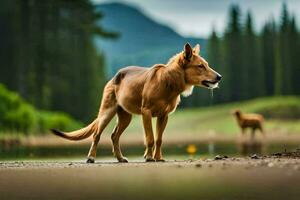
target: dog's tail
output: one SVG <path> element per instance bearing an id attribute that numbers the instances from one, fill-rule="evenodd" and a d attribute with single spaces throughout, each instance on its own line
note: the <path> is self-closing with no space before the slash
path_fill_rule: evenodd
<path id="1" fill-rule="evenodd" d="M 63 138 L 70 140 L 81 140 L 87 138 L 98 130 L 99 118 L 96 118 L 92 123 L 85 127 L 81 129 L 75 131 L 69 132 L 62 132 L 58 130 L 54 129 L 51 129 L 52 133 Z"/>

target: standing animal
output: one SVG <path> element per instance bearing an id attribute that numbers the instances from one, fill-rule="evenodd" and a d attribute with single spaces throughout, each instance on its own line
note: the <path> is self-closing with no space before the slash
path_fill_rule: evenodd
<path id="1" fill-rule="evenodd" d="M 251 135 L 253 140 L 253 137 L 254 139 L 256 129 L 260 130 L 260 131 L 264 136 L 263 124 L 264 118 L 262 115 L 258 114 L 245 114 L 243 113 L 239 110 L 235 110 L 233 113 L 237 121 L 239 126 L 241 129 L 243 136 L 244 134 L 246 129 L 248 128 L 252 129 Z"/>
<path id="2" fill-rule="evenodd" d="M 87 163 L 93 163 L 95 160 L 97 144 L 104 129 L 115 115 L 117 115 L 117 123 L 111 136 L 113 147 L 113 153 L 119 162 L 128 162 L 122 154 L 119 143 L 120 136 L 130 123 L 133 114 L 142 115 L 142 119 L 144 128 L 146 149 L 144 155 L 145 161 L 164 161 L 161 150 L 162 140 L 162 136 L 168 120 L 168 115 L 174 111 L 180 101 L 180 94 L 187 96 L 191 94 L 194 86 L 199 86 L 211 89 L 217 88 L 222 76 L 210 68 L 207 62 L 200 55 L 200 45 L 196 45 L 193 49 L 188 43 L 184 45 L 184 50 L 171 58 L 167 64 L 157 64 L 150 68 L 146 68 L 135 66 L 126 67 L 119 70 L 117 74 L 107 83 L 104 89 L 102 100 L 98 116 L 93 122 L 84 128 L 68 133 L 53 129 L 52 132 L 61 137 L 71 140 L 81 140 L 86 138 L 93 134 L 93 141 L 88 154 Z M 154 138 L 151 118 L 157 117 L 156 126 L 156 133 Z"/>

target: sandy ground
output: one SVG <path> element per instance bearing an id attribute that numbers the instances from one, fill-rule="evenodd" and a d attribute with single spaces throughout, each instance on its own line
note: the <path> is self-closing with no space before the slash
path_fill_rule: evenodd
<path id="1" fill-rule="evenodd" d="M 211 159 L 201 160 L 171 161 L 163 163 L 147 163 L 141 162 L 119 163 L 107 161 L 105 162 L 99 161 L 94 164 L 88 164 L 78 161 L 61 162 L 49 161 L 0 162 L 0 199 L 240 199 L 300 199 L 300 159 L 290 158 L 283 158 L 267 157 L 258 159 L 244 158 L 229 158 L 222 160 L 215 160 Z"/>

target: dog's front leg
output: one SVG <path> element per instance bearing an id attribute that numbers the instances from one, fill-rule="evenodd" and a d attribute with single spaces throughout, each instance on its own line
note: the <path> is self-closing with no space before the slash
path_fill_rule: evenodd
<path id="1" fill-rule="evenodd" d="M 167 114 L 159 117 L 157 117 L 156 128 L 155 146 L 154 155 L 154 159 L 157 161 L 165 161 L 162 156 L 161 148 L 162 142 L 162 136 L 166 126 L 168 120 L 168 116 Z"/>
<path id="2" fill-rule="evenodd" d="M 145 139 L 146 149 L 144 155 L 145 161 L 148 162 L 155 161 L 153 158 L 153 153 L 154 139 L 152 125 L 152 115 L 150 110 L 145 108 L 143 108 L 142 111 L 143 127 L 144 125 Z"/>

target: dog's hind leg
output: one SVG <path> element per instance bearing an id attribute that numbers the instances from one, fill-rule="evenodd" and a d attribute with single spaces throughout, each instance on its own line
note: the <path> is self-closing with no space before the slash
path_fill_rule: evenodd
<path id="1" fill-rule="evenodd" d="M 89 151 L 88 156 L 87 163 L 94 163 L 95 158 L 96 156 L 97 146 L 100 139 L 100 137 L 103 131 L 108 124 L 114 116 L 116 112 L 116 108 L 110 108 L 110 109 L 105 111 L 105 112 L 99 114 L 101 115 L 103 115 L 99 117 L 99 124 L 96 131 L 93 135 L 93 141 Z"/>
<path id="2" fill-rule="evenodd" d="M 96 155 L 97 146 L 100 139 L 100 137 L 103 131 L 108 124 L 117 112 L 117 103 L 114 92 L 114 88 L 110 85 L 107 85 L 104 90 L 104 92 L 98 117 L 98 126 L 97 126 L 93 135 L 93 141 L 89 151 L 88 156 L 87 163 L 94 163 Z"/>
<path id="3" fill-rule="evenodd" d="M 252 128 L 251 137 L 252 141 L 253 139 L 254 141 L 255 135 L 256 128 Z"/>
<path id="4" fill-rule="evenodd" d="M 266 137 L 264 129 L 261 124 L 259 127 L 259 129 L 264 139 Z"/>
<path id="5" fill-rule="evenodd" d="M 117 124 L 113 131 L 112 135 L 111 136 L 113 147 L 113 152 L 115 156 L 118 160 L 120 162 L 128 162 L 127 160 L 122 154 L 119 142 L 119 139 L 121 135 L 128 126 L 130 124 L 132 117 L 132 115 L 120 107 L 118 107 L 117 112 L 118 119 L 117 120 Z"/>

